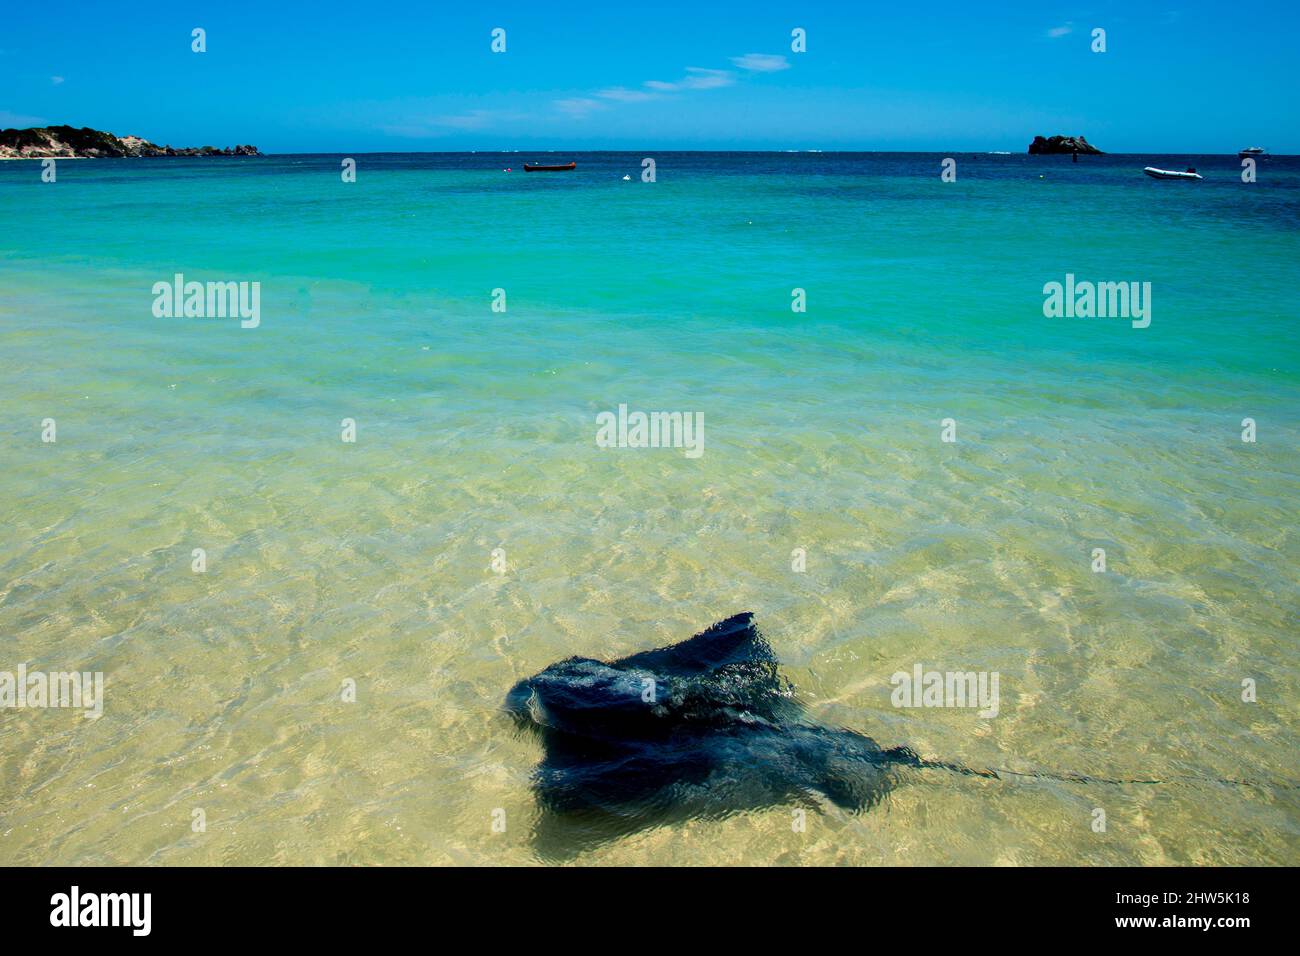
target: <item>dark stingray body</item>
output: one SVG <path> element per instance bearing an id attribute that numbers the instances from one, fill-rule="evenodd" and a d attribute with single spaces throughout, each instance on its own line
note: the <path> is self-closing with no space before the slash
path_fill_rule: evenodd
<path id="1" fill-rule="evenodd" d="M 585 658 L 568 658 L 519 683 L 507 694 L 506 707 L 520 725 L 538 733 L 546 752 L 534 775 L 534 790 L 543 812 L 537 831 L 539 848 L 549 855 L 559 855 L 650 826 L 697 817 L 721 817 L 740 811 L 789 804 L 815 805 L 816 794 L 855 812 L 873 806 L 892 787 L 894 765 L 915 763 L 916 756 L 904 748 L 882 750 L 872 739 L 850 731 L 819 726 L 809 721 L 748 612 L 722 621 L 685 642 L 607 663 Z"/>

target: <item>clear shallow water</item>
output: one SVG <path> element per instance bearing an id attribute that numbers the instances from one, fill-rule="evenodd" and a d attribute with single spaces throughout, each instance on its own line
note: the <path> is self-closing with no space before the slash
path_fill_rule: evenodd
<path id="1" fill-rule="evenodd" d="M 0 860 L 10 863 L 529 863 L 530 772 L 540 752 L 498 713 L 512 683 L 569 654 L 611 658 L 680 639 L 735 611 L 751 609 L 817 718 L 968 765 L 1121 777 L 1204 777 L 1298 784 L 1295 544 L 1300 160 L 1271 159 L 1248 187 L 1235 158 L 957 156 L 958 182 L 939 182 L 940 155 L 661 154 L 656 184 L 639 183 L 640 154 L 580 154 L 575 174 L 523 175 L 524 155 L 360 156 L 357 183 L 339 182 L 339 157 L 63 162 L 50 186 L 35 163 L 0 163 L 0 519 L 0 669 L 103 670 L 106 713 L 94 722 L 67 711 L 0 710 Z M 879 809 L 856 817 L 830 807 L 796 835 L 786 807 L 645 832 L 579 857 L 590 863 L 1296 863 L 1300 853 L 1300 790 L 1188 781 L 1134 788 L 974 780 L 925 771 L 908 778 Z M 154 319 L 150 287 L 179 271 L 189 278 L 262 282 L 262 326 L 246 331 L 233 319 Z M 625 402 L 634 409 L 703 411 L 706 453 L 597 449 L 594 416 Z M 918 662 L 935 669 L 999 671 L 1002 713 L 891 707 L 889 676 Z M 1153 323 L 1042 317 L 1042 285 L 1065 277 L 1153 283 Z M 1140 175 L 1141 166 L 1198 167 L 1204 183 L 1159 183 Z M 1258 680 L 1259 703 L 1240 702 L 1242 678 Z M 808 313 L 790 312 L 791 288 L 807 289 Z M 1090 572 L 1092 548 L 1107 549 L 1108 574 Z M 356 444 L 338 440 L 343 417 L 358 421 Z M 1241 418 L 1258 422 L 1259 442 L 1241 443 Z M 939 442 L 944 417 L 957 420 L 958 443 Z M 190 572 L 194 547 L 207 549 L 209 572 Z M 40 443 L 45 417 L 57 419 L 58 443 Z M 508 313 L 489 310 L 496 287 L 507 289 Z M 807 573 L 789 569 L 796 547 L 808 549 Z M 357 703 L 339 701 L 346 678 L 358 681 Z M 1090 829 L 1095 807 L 1107 810 L 1107 833 Z M 206 811 L 207 833 L 191 832 L 193 809 Z M 496 547 L 506 550 L 507 574 L 490 569 Z"/>

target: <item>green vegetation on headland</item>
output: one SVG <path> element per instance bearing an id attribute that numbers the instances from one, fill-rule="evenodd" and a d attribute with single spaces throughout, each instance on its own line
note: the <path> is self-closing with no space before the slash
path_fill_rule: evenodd
<path id="1" fill-rule="evenodd" d="M 24 129 L 5 129 L 0 132 L 0 159 L 140 157 L 169 156 L 254 156 L 261 155 L 255 146 L 249 145 L 220 148 L 209 146 L 174 148 L 170 146 L 158 146 L 147 140 L 134 136 L 118 137 L 111 133 L 85 128 L 78 129 L 66 125 Z"/>

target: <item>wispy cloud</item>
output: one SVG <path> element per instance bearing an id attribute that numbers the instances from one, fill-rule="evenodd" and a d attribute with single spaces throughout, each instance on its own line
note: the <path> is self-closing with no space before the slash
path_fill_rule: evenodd
<path id="1" fill-rule="evenodd" d="M 619 102 L 643 102 L 660 98 L 660 94 L 643 90 L 630 89 L 623 87 L 613 87 L 598 91 L 595 95 L 600 98 Z"/>
<path id="2" fill-rule="evenodd" d="M 656 80 L 647 81 L 644 86 L 650 89 L 662 92 L 673 92 L 685 90 L 699 90 L 719 88 L 732 85 L 735 81 L 735 75 L 732 71 L 692 67 L 687 67 L 686 76 L 675 82 L 668 82 Z"/>
<path id="3" fill-rule="evenodd" d="M 47 119 L 43 117 L 14 113 L 0 109 L 0 127 L 12 127 L 19 128 L 38 127 L 48 125 Z"/>
<path id="4" fill-rule="evenodd" d="M 453 131 L 471 131 L 485 129 L 501 122 L 520 118 L 519 113 L 478 109 L 474 109 L 461 113 L 417 117 L 403 122 L 383 125 L 379 127 L 386 134 L 406 138 L 425 138 L 445 135 Z"/>
<path id="5" fill-rule="evenodd" d="M 753 72 L 774 72 L 788 69 L 791 65 L 784 55 L 778 55 L 754 53 L 749 53 L 742 56 L 732 57 L 731 62 L 740 69 Z"/>
<path id="6" fill-rule="evenodd" d="M 65 82 L 64 77 L 60 76 L 51 76 L 50 79 L 53 85 L 59 85 Z"/>
<path id="7" fill-rule="evenodd" d="M 594 111 L 605 108 L 606 104 L 596 99 L 585 97 L 556 99 L 553 104 L 559 111 L 576 118 L 584 118 Z"/>
<path id="8" fill-rule="evenodd" d="M 1067 35 L 1073 32 L 1074 26 L 1073 22 L 1067 22 L 1065 24 L 1051 28 L 1047 31 L 1046 35 L 1051 38 L 1059 38 Z"/>
<path id="9" fill-rule="evenodd" d="M 473 110 L 466 113 L 436 117 L 434 121 L 436 125 L 444 126 L 449 128 L 462 130 L 481 129 L 491 124 L 498 115 L 488 110 Z"/>
<path id="10" fill-rule="evenodd" d="M 582 120 L 621 105 L 667 100 L 684 93 L 724 88 L 737 84 L 740 74 L 735 70 L 689 66 L 680 78 L 671 81 L 649 80 L 638 86 L 610 86 L 579 92 L 575 95 L 552 99 L 549 104 L 556 112 L 574 120 Z M 525 119 L 518 111 L 472 109 L 454 113 L 436 113 L 425 103 L 404 115 L 397 115 L 377 128 L 390 135 L 408 138 L 426 138 L 442 136 L 454 131 L 475 131 L 499 127 L 508 122 Z M 784 56 L 752 53 L 728 58 L 743 73 L 768 73 L 787 69 L 791 66 Z"/>
<path id="11" fill-rule="evenodd" d="M 644 82 L 639 89 L 622 86 L 606 87 L 582 96 L 552 100 L 554 108 L 573 118 L 582 119 L 615 103 L 627 104 L 640 103 L 663 99 L 672 94 L 693 91 L 716 89 L 733 85 L 737 79 L 735 71 L 698 67 L 686 67 L 684 76 L 674 81 L 650 80 Z M 772 69 L 772 67 L 750 67 L 754 69 Z"/>

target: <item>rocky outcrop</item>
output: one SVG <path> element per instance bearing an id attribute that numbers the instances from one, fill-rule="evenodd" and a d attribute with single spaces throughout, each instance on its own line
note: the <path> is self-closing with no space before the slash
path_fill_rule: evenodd
<path id="1" fill-rule="evenodd" d="M 132 136 L 118 137 L 111 133 L 85 128 L 78 129 L 68 126 L 53 126 L 41 128 L 0 130 L 0 159 L 143 157 L 166 156 L 261 156 L 256 147 L 249 145 L 221 148 L 209 146 L 174 148 L 169 145 L 159 146 L 140 137 Z"/>
<path id="2" fill-rule="evenodd" d="M 1086 138 L 1082 135 L 1075 137 L 1056 135 L 1050 137 L 1036 136 L 1028 149 L 1028 154 L 1071 154 L 1075 152 L 1085 154 L 1103 155 L 1103 152 L 1087 142 Z"/>

